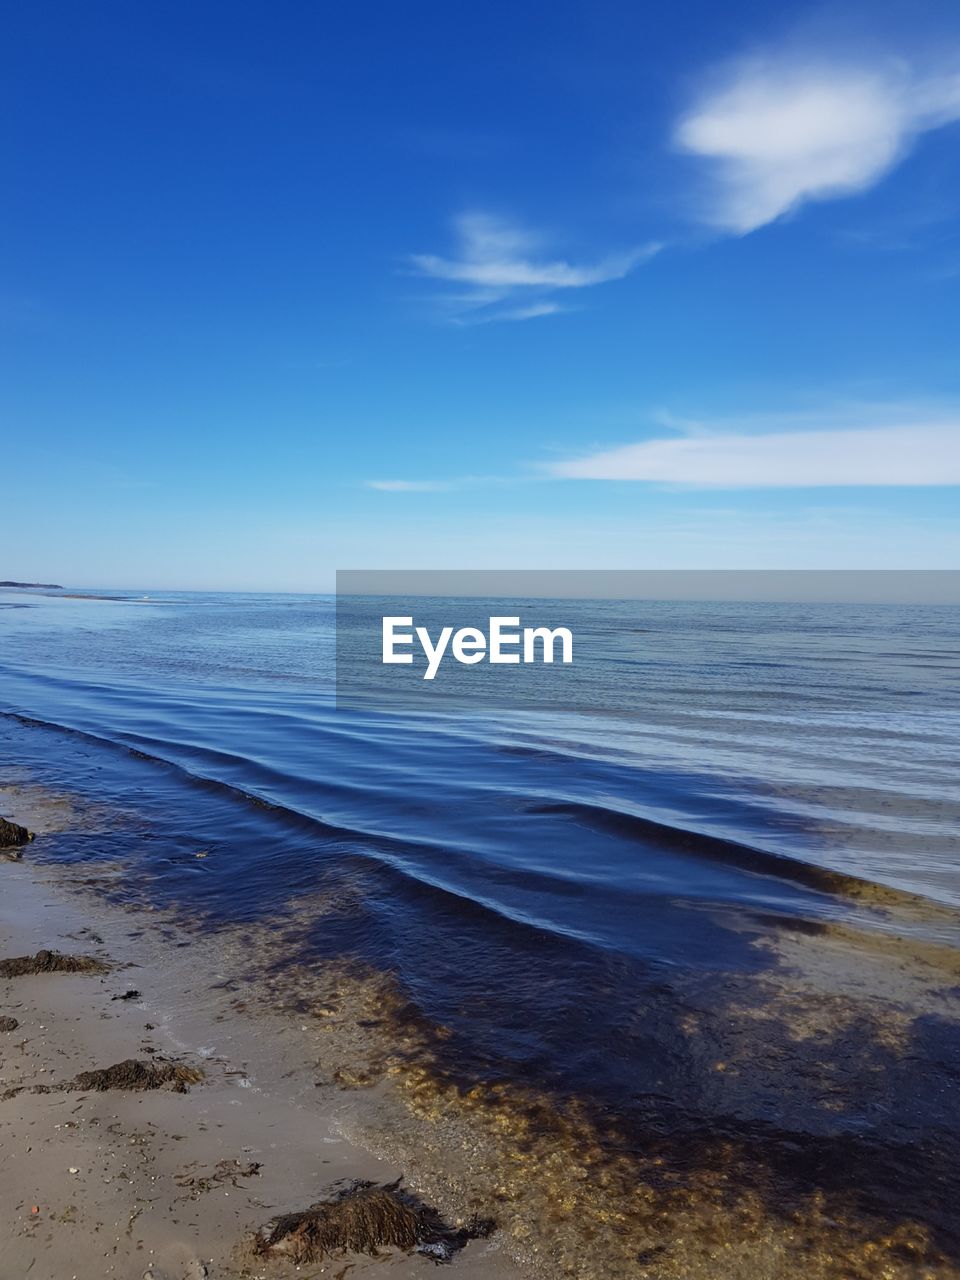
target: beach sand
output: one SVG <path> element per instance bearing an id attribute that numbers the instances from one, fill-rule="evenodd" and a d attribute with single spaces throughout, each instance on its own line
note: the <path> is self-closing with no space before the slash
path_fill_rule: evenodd
<path id="1" fill-rule="evenodd" d="M 421 1276 L 433 1265 L 430 1257 L 391 1251 L 375 1259 L 349 1254 L 296 1268 L 291 1262 L 253 1257 L 244 1249 L 254 1230 L 280 1212 L 305 1209 L 341 1179 L 390 1183 L 403 1173 L 415 1190 L 415 1171 L 386 1163 L 343 1138 L 342 1126 L 351 1095 L 317 1088 L 316 1051 L 308 1030 L 285 1017 L 246 1019 L 234 1012 L 230 992 L 217 986 L 220 975 L 203 970 L 204 959 L 164 928 L 143 927 L 130 914 L 65 890 L 59 869 L 32 864 L 28 851 L 22 860 L 0 864 L 0 958 L 32 954 L 46 948 L 100 958 L 111 966 L 108 974 L 48 973 L 0 980 L 0 1017 L 16 1018 L 17 1028 L 0 1034 L 0 1099 L 0 1202 L 3 1221 L 2 1275 L 40 1280 L 111 1277 L 192 1280 L 197 1277 L 317 1275 L 359 1277 L 376 1267 L 376 1275 Z M 203 1069 L 206 1078 L 187 1092 L 61 1091 L 56 1087 L 84 1071 L 131 1059 L 176 1061 Z M 517 1276 L 496 1235 L 469 1242 L 456 1259 L 457 1275 L 502 1280 Z M 45 823 L 63 821 L 62 804 L 14 804 L 7 793 L 2 808 L 10 817 L 42 833 Z"/>

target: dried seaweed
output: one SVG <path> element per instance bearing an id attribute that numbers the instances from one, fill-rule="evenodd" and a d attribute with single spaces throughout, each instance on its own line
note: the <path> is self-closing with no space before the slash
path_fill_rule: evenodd
<path id="1" fill-rule="evenodd" d="M 259 1255 L 285 1256 L 296 1263 L 311 1263 L 336 1253 L 351 1252 L 377 1256 L 381 1248 L 394 1248 L 409 1252 L 417 1250 L 439 1261 L 447 1261 L 471 1239 L 490 1234 L 493 1223 L 474 1219 L 467 1227 L 451 1228 L 444 1223 L 438 1212 L 400 1188 L 399 1182 L 381 1187 L 368 1182 L 356 1182 L 338 1191 L 330 1198 L 303 1211 L 281 1215 L 265 1226 L 253 1245 Z"/>
<path id="2" fill-rule="evenodd" d="M 245 1164 L 235 1159 L 224 1159 L 219 1161 L 211 1172 L 182 1173 L 174 1176 L 174 1180 L 178 1186 L 194 1193 L 194 1198 L 220 1184 L 227 1182 L 234 1187 L 239 1187 L 239 1180 L 259 1175 L 262 1164 L 256 1161 Z"/>
<path id="3" fill-rule="evenodd" d="M 204 1077 L 203 1071 L 197 1068 L 161 1060 L 148 1062 L 135 1059 L 128 1059 L 109 1067 L 82 1072 L 62 1088 L 73 1091 L 94 1091 L 101 1092 L 111 1090 L 141 1091 L 166 1088 L 176 1092 L 187 1092 L 190 1085 L 201 1081 Z"/>
<path id="4" fill-rule="evenodd" d="M 94 957 L 69 955 L 49 950 L 41 950 L 32 956 L 23 956 L 11 958 L 0 961 L 0 978 L 13 978 L 52 972 L 105 974 L 110 970 L 107 965 Z"/>

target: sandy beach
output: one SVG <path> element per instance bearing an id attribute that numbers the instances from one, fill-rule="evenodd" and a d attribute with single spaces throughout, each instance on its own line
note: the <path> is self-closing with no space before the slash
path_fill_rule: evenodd
<path id="1" fill-rule="evenodd" d="M 198 969 L 198 948 L 180 945 L 165 927 L 156 928 L 63 889 L 57 872 L 30 862 L 31 845 L 23 859 L 0 863 L 0 958 L 35 954 L 41 948 L 96 958 L 109 967 L 106 973 L 45 973 L 0 980 L 0 1015 L 18 1024 L 0 1035 L 0 1199 L 4 1207 L 4 1275 L 43 1280 L 103 1277 L 191 1280 L 201 1276 L 363 1275 L 369 1269 L 412 1278 L 433 1265 L 430 1256 L 386 1250 L 376 1260 L 349 1253 L 308 1266 L 253 1256 L 249 1246 L 256 1230 L 277 1214 L 308 1208 L 337 1184 L 360 1179 L 386 1185 L 404 1174 L 412 1191 L 416 1189 L 414 1170 L 386 1163 L 343 1138 L 344 1095 L 319 1088 L 315 1030 L 281 1017 L 246 1020 L 233 1009 L 221 975 Z M 205 1075 L 187 1091 L 59 1090 L 79 1073 L 128 1060 L 190 1064 Z M 507 1279 L 515 1275 L 496 1234 L 467 1244 L 456 1261 L 458 1275 Z M 40 833 L 64 820 L 63 801 L 26 801 L 7 791 L 3 812 Z"/>

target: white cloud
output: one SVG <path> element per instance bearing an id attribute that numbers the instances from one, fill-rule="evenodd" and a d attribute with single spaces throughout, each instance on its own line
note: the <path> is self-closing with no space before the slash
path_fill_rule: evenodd
<path id="1" fill-rule="evenodd" d="M 960 485 L 960 414 L 951 419 L 910 421 L 892 425 L 851 427 L 843 426 L 747 433 L 725 430 L 672 438 L 648 440 L 549 465 L 547 470 L 553 477 L 646 482 L 714 489 Z"/>
<path id="2" fill-rule="evenodd" d="M 411 262 L 420 273 L 433 279 L 471 286 L 468 292 L 445 296 L 446 303 L 461 313 L 489 308 L 508 299 L 532 299 L 520 305 L 486 313 L 478 319 L 518 321 L 553 314 L 562 309 L 543 296 L 559 290 L 580 289 L 623 278 L 640 263 L 655 254 L 661 246 L 653 244 L 604 259 L 592 265 L 577 265 L 545 255 L 541 237 L 486 213 L 467 213 L 454 220 L 459 249 L 454 257 L 425 254 L 412 255 Z"/>
<path id="3" fill-rule="evenodd" d="M 629 272 L 650 250 L 636 251 L 610 258 L 591 267 L 575 266 L 561 260 L 535 260 L 532 256 L 539 249 L 539 238 L 486 214 L 474 213 L 463 215 L 455 221 L 460 243 L 460 256 L 453 259 L 424 254 L 414 255 L 412 261 L 423 273 L 440 279 L 469 283 L 483 288 L 508 289 L 533 286 L 556 289 L 585 287 L 621 278 Z"/>
<path id="4" fill-rule="evenodd" d="M 519 321 L 564 313 L 567 309 L 554 302 L 545 300 L 513 307 L 488 308 L 452 318 L 454 323 L 467 326 L 492 322 Z"/>
<path id="5" fill-rule="evenodd" d="M 441 482 L 394 479 L 385 480 L 370 480 L 365 482 L 366 487 L 376 490 L 388 492 L 437 492 L 447 490 L 451 485 Z"/>
<path id="6" fill-rule="evenodd" d="M 807 201 L 851 195 L 873 186 L 903 157 L 919 134 L 960 119 L 960 73 L 940 76 L 917 74 L 898 60 L 871 67 L 850 62 L 806 61 L 780 54 L 739 63 L 703 94 L 676 126 L 674 138 L 680 149 L 709 163 L 713 192 L 702 211 L 703 222 L 740 235 L 770 222 Z"/>

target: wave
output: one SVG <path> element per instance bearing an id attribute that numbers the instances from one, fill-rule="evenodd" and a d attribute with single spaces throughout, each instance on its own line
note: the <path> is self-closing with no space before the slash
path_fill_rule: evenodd
<path id="1" fill-rule="evenodd" d="M 926 902 L 925 897 L 862 877 L 855 876 L 744 843 L 676 825 L 671 825 L 606 805 L 566 801 L 533 803 L 530 812 L 562 817 L 596 830 L 639 841 L 657 843 L 663 849 L 737 868 L 752 874 L 776 877 L 822 893 L 900 905 Z"/>
<path id="2" fill-rule="evenodd" d="M 521 814 L 575 824 L 592 831 L 613 836 L 641 848 L 700 862 L 716 863 L 754 876 L 767 877 L 824 895 L 880 905 L 903 906 L 930 902 L 921 895 L 685 825 L 668 823 L 605 803 L 569 798 L 550 800 L 526 798 L 519 791 L 514 799 Z M 241 785 L 189 768 L 184 762 L 151 749 L 50 719 L 2 710 L 0 714 L 25 725 L 34 725 L 80 738 L 171 771 L 186 784 L 268 813 L 287 829 L 342 848 L 353 855 L 381 861 L 406 877 L 453 895 L 463 902 L 473 900 L 506 918 L 548 929 L 547 923 L 480 894 L 475 886 L 467 893 L 440 875 L 432 874 L 426 865 L 445 841 L 417 839 L 389 833 L 373 821 L 348 824 L 326 820 L 249 785 Z M 580 891 L 561 870 L 500 867 L 496 870 L 497 883 L 529 888 L 549 886 L 551 894 Z M 190 746 L 189 750 L 230 768 L 250 766 L 249 758 L 221 748 Z M 279 769 L 257 762 L 260 775 L 282 784 L 286 776 Z M 592 942 L 593 934 L 567 924 L 563 932 Z M 617 892 L 635 898 L 654 896 L 621 886 Z"/>

